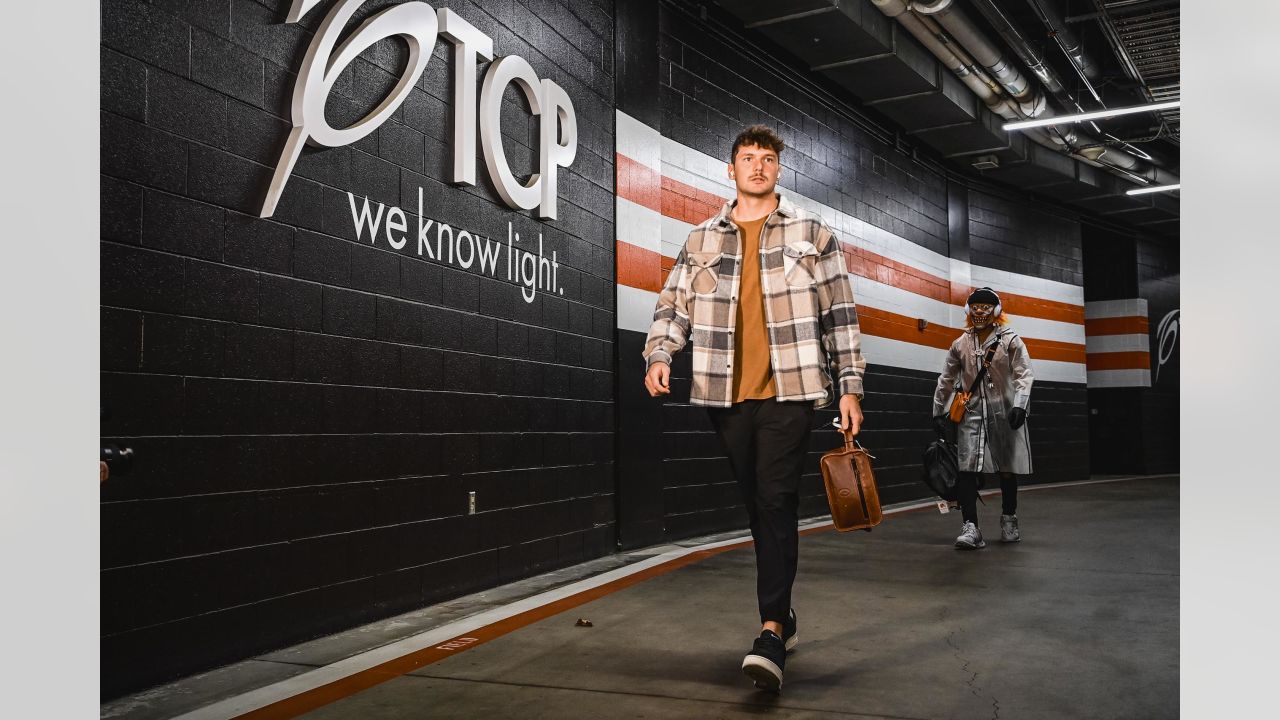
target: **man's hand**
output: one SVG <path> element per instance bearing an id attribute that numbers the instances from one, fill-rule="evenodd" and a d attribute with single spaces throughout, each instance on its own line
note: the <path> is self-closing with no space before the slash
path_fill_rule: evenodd
<path id="1" fill-rule="evenodd" d="M 855 436 L 860 432 L 863 416 L 857 395 L 847 394 L 840 397 L 839 406 L 842 432 L 850 432 Z"/>
<path id="2" fill-rule="evenodd" d="M 951 422 L 948 415 L 942 414 L 933 417 L 932 422 L 934 430 L 938 438 L 945 439 Z"/>
<path id="3" fill-rule="evenodd" d="M 645 377 L 645 386 L 652 398 L 670 393 L 669 381 L 670 375 L 670 366 L 664 362 L 659 361 L 653 363 L 649 368 Z"/>

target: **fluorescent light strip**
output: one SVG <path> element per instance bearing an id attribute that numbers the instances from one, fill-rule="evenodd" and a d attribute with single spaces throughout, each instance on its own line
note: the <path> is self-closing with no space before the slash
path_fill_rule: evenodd
<path id="1" fill-rule="evenodd" d="M 1053 125 L 1079 122 L 1141 112 L 1151 112 L 1179 107 L 1180 100 L 1119 108 L 1076 114 L 1050 117 L 1004 124 L 1002 129 L 1010 131 Z"/>
<path id="2" fill-rule="evenodd" d="M 1138 195 L 1159 192 L 1172 191 L 1180 188 L 1180 183 L 1176 184 L 1157 186 L 1150 186 L 1129 190 L 1125 193 L 1128 195 Z"/>

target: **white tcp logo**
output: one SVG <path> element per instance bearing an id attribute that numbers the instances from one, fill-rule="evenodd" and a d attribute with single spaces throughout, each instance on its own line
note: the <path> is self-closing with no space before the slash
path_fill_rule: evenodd
<path id="1" fill-rule="evenodd" d="M 476 185 L 475 158 L 477 117 L 476 86 L 477 61 L 493 59 L 492 39 L 447 8 L 436 11 L 426 3 L 415 0 L 383 10 L 365 20 L 339 44 L 340 33 L 365 0 L 340 0 L 321 24 L 307 50 L 295 85 L 291 111 L 293 127 L 286 141 L 259 216 L 271 217 L 305 143 L 320 147 L 340 147 L 362 139 L 386 121 L 405 99 L 428 63 L 438 35 L 452 42 L 455 50 L 453 164 L 449 181 L 455 184 Z M 565 91 L 550 79 L 539 79 L 527 61 L 517 56 L 504 56 L 491 64 L 483 81 L 479 102 L 479 127 L 482 153 L 490 176 L 503 200 L 513 209 L 537 209 L 538 218 L 557 219 L 557 171 L 570 165 L 576 157 L 577 133 L 573 105 Z M 325 102 L 342 71 L 362 52 L 385 38 L 402 37 L 409 47 L 409 60 L 396 86 L 371 112 L 348 127 L 335 130 L 325 119 Z M 512 173 L 503 149 L 500 125 L 501 102 L 506 87 L 513 82 L 524 93 L 533 114 L 540 116 L 539 172 L 532 174 L 527 184 L 521 184 Z M 294 0 L 285 23 L 296 23 L 322 0 Z"/>

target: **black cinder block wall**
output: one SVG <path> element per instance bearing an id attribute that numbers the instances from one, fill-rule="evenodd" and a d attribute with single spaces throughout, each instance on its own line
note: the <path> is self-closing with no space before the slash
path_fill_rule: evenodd
<path id="1" fill-rule="evenodd" d="M 1140 238 L 1136 244 L 1137 283 L 1140 297 L 1147 299 L 1150 328 L 1150 360 L 1153 384 L 1143 392 L 1142 405 L 1143 424 L 1142 453 L 1145 474 L 1179 472 L 1180 426 L 1180 350 L 1182 341 L 1180 329 L 1180 253 L 1176 243 Z M 1228 345 L 1222 345 L 1222 354 L 1229 353 Z"/>
<path id="2" fill-rule="evenodd" d="M 1180 264 L 1177 243 L 1132 234 L 1085 226 L 1086 298 L 1089 302 L 1139 300 L 1146 302 L 1148 383 L 1121 387 L 1090 387 L 1088 391 L 1091 471 L 1096 474 L 1152 474 L 1179 472 L 1180 332 Z"/>
<path id="3" fill-rule="evenodd" d="M 257 216 L 290 125 L 290 101 L 303 54 L 333 2 L 320 3 L 298 24 L 286 24 L 287 0 L 176 3 L 110 0 L 101 7 L 101 396 L 104 439 L 136 450 L 135 470 L 103 485 L 101 513 L 102 693 L 110 696 L 437 601 L 611 552 L 614 547 L 613 2 L 601 1 L 440 2 L 491 37 L 497 56 L 518 55 L 567 91 L 577 115 L 577 158 L 559 177 L 559 219 L 547 222 L 503 205 L 478 158 L 478 187 L 448 185 L 452 149 L 453 53 L 442 37 L 404 104 L 378 130 L 348 147 L 304 150 L 272 219 Z M 558 283 L 528 303 L 506 273 L 415 253 L 419 187 L 425 199 L 421 217 L 506 245 L 509 223 L 525 250 L 557 253 Z M 363 53 L 341 76 L 327 102 L 327 120 L 342 128 L 371 111 L 396 83 L 409 55 L 403 41 L 387 38 Z M 538 126 L 521 94 L 508 87 L 502 115 L 505 150 L 516 175 L 537 172 Z M 348 192 L 356 202 L 404 209 L 411 239 L 401 250 L 356 229 Z M 355 23 L 398 2 L 375 0 L 360 7 Z M 477 513 L 468 515 L 468 492 L 476 492 Z"/>

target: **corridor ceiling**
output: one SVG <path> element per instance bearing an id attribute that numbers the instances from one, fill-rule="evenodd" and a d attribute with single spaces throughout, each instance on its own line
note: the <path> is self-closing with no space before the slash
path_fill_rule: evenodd
<path id="1" fill-rule="evenodd" d="M 1177 191 L 1130 196 L 1124 193 L 1153 181 L 1079 158 L 1122 158 L 1148 177 L 1178 178 L 1181 118 L 1177 109 L 1156 113 L 1138 113 L 1077 125 L 1085 134 L 1060 149 L 1032 142 L 1024 132 L 1005 132 L 1001 126 L 1009 120 L 994 113 L 961 79 L 899 22 L 877 8 L 903 0 L 714 0 L 743 24 L 746 34 L 759 33 L 796 58 L 798 64 L 832 81 L 915 140 L 931 148 L 956 167 L 1002 184 L 1044 196 L 1115 223 L 1158 236 L 1177 238 L 1179 225 L 1179 199 Z M 1179 99 L 1179 0 L 955 0 L 954 5 L 1045 97 L 1048 103 L 1041 117 Z M 906 3 L 915 18 L 928 14 L 912 11 L 947 5 L 944 0 Z M 956 43 L 943 31 L 943 43 Z"/>

